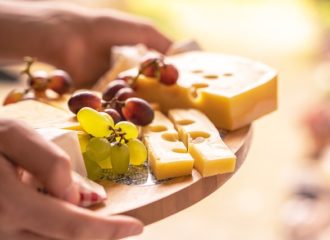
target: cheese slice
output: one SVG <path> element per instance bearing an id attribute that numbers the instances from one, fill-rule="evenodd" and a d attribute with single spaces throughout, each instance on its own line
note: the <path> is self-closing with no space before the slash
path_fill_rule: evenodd
<path id="1" fill-rule="evenodd" d="M 161 112 L 155 110 L 155 117 L 152 123 L 142 129 L 143 133 L 143 139 L 145 143 L 148 150 L 148 159 L 149 165 L 155 177 L 159 180 L 176 177 L 188 175 L 192 174 L 193 164 L 193 159 L 191 155 L 187 152 L 187 149 L 183 143 L 179 141 L 178 134 L 173 125 Z"/>
<path id="2" fill-rule="evenodd" d="M 192 109 L 184 110 L 186 109 L 174 109 L 169 111 L 169 117 L 174 123 L 179 133 L 179 136 L 186 146 L 194 159 L 194 168 L 204 177 L 206 177 L 224 173 L 229 173 L 235 171 L 236 157 L 222 140 L 216 128 L 208 118 L 204 114 L 199 111 Z"/>
<path id="3" fill-rule="evenodd" d="M 217 128 L 222 128 L 230 130 L 234 130 L 249 124 L 254 120 L 270 112 L 274 111 L 277 107 L 277 75 L 275 71 L 266 65 L 247 59 L 239 57 L 221 54 L 195 51 L 172 56 L 166 58 L 166 62 L 174 64 L 177 68 L 179 72 L 179 78 L 177 84 L 169 86 L 161 84 L 155 79 L 146 77 L 142 75 L 138 79 L 136 91 L 138 96 L 143 98 L 150 102 L 157 102 L 165 113 L 172 108 L 194 108 L 203 112 L 214 123 Z M 136 75 L 138 69 L 132 69 L 121 74 L 123 75 Z"/>
<path id="4" fill-rule="evenodd" d="M 50 105 L 38 101 L 32 100 L 26 100 L 14 104 L 10 104 L 2 107 L 0 107 L 0 117 L 5 117 L 24 121 L 34 128 L 66 128 L 79 129 L 79 124 L 73 114 L 66 111 Z"/>
<path id="5" fill-rule="evenodd" d="M 43 128 L 41 129 L 37 129 L 38 133 L 42 135 L 45 139 L 52 141 L 54 143 L 67 153 L 71 160 L 71 163 L 72 169 L 81 175 L 87 177 L 87 173 L 81 152 L 77 132 L 75 131 L 66 130 L 53 128 Z"/>

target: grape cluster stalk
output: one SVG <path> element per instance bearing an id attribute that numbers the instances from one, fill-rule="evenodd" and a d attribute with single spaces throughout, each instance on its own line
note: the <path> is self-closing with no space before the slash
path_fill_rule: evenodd
<path id="1" fill-rule="evenodd" d="M 24 60 L 26 64 L 25 69 L 20 73 L 27 76 L 27 83 L 28 87 L 24 89 L 14 89 L 8 93 L 3 103 L 5 105 L 16 103 L 23 100 L 30 99 L 51 99 L 47 93 L 49 89 L 60 97 L 66 93 L 70 93 L 73 85 L 72 79 L 68 73 L 60 69 L 56 69 L 48 73 L 46 71 L 40 70 L 32 72 L 31 69 L 32 65 L 36 62 L 36 59 L 29 57 L 25 57 Z"/>

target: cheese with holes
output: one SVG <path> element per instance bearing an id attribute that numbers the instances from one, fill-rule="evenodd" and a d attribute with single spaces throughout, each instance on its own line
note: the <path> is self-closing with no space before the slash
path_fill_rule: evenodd
<path id="1" fill-rule="evenodd" d="M 188 149 L 188 151 L 194 159 L 194 168 L 204 177 L 206 177 L 224 173 L 229 173 L 235 171 L 236 157 L 222 140 L 216 128 L 208 118 L 202 113 L 194 109 L 173 109 L 169 111 L 169 118 L 174 122 L 175 126 L 179 133 L 179 137 L 184 143 Z"/>
<path id="2" fill-rule="evenodd" d="M 221 54 L 196 51 L 181 54 L 166 58 L 166 62 L 174 64 L 178 68 L 179 74 L 179 78 L 177 84 L 169 86 L 161 84 L 155 79 L 146 77 L 142 75 L 139 77 L 136 90 L 139 97 L 143 98 L 150 102 L 155 102 L 159 103 L 162 111 L 166 112 L 173 108 L 194 108 L 199 110 L 206 114 L 209 119 L 214 123 L 216 127 L 230 130 L 234 130 L 249 124 L 254 120 L 264 115 L 273 111 L 277 108 L 277 75 L 275 71 L 266 65 L 247 59 L 239 57 Z M 137 69 L 132 69 L 121 74 L 123 75 L 136 75 Z"/>
<path id="3" fill-rule="evenodd" d="M 158 111 L 155 111 L 155 118 L 151 124 L 143 128 L 143 139 L 145 143 L 148 150 L 148 162 L 151 169 L 156 179 L 160 180 L 169 178 L 183 176 L 192 174 L 193 164 L 193 159 L 191 155 L 187 152 L 187 148 L 183 143 L 179 141 L 178 134 L 173 125 L 168 118 Z"/>

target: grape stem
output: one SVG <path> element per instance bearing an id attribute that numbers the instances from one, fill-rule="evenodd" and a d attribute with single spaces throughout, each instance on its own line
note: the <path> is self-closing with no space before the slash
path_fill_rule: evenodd
<path id="1" fill-rule="evenodd" d="M 103 104 L 103 108 L 113 108 L 115 109 L 117 105 L 121 108 L 124 106 L 125 106 L 125 101 L 121 101 L 117 99 L 119 98 L 115 97 L 109 101 L 104 101 Z"/>
<path id="2" fill-rule="evenodd" d="M 24 57 L 24 62 L 26 63 L 26 67 L 21 73 L 22 75 L 27 74 L 29 78 L 33 78 L 32 74 L 31 73 L 31 67 L 36 60 L 35 58 L 29 57 Z"/>
<path id="3" fill-rule="evenodd" d="M 125 137 L 126 133 L 124 131 L 123 133 L 121 128 L 117 129 L 116 129 L 111 126 L 109 126 L 109 129 L 113 131 L 112 132 L 108 138 L 107 138 L 110 143 L 115 142 L 117 137 L 119 137 L 120 138 L 118 142 L 119 143 L 121 143 L 124 139 L 124 143 L 128 143 L 128 141 Z"/>

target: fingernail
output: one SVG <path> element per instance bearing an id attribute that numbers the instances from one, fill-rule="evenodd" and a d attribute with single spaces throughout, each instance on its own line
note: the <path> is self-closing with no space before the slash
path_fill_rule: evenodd
<path id="1" fill-rule="evenodd" d="M 79 196 L 78 187 L 76 183 L 74 182 L 72 182 L 67 188 L 65 191 L 63 199 L 68 202 L 72 203 L 76 205 L 79 203 Z"/>

